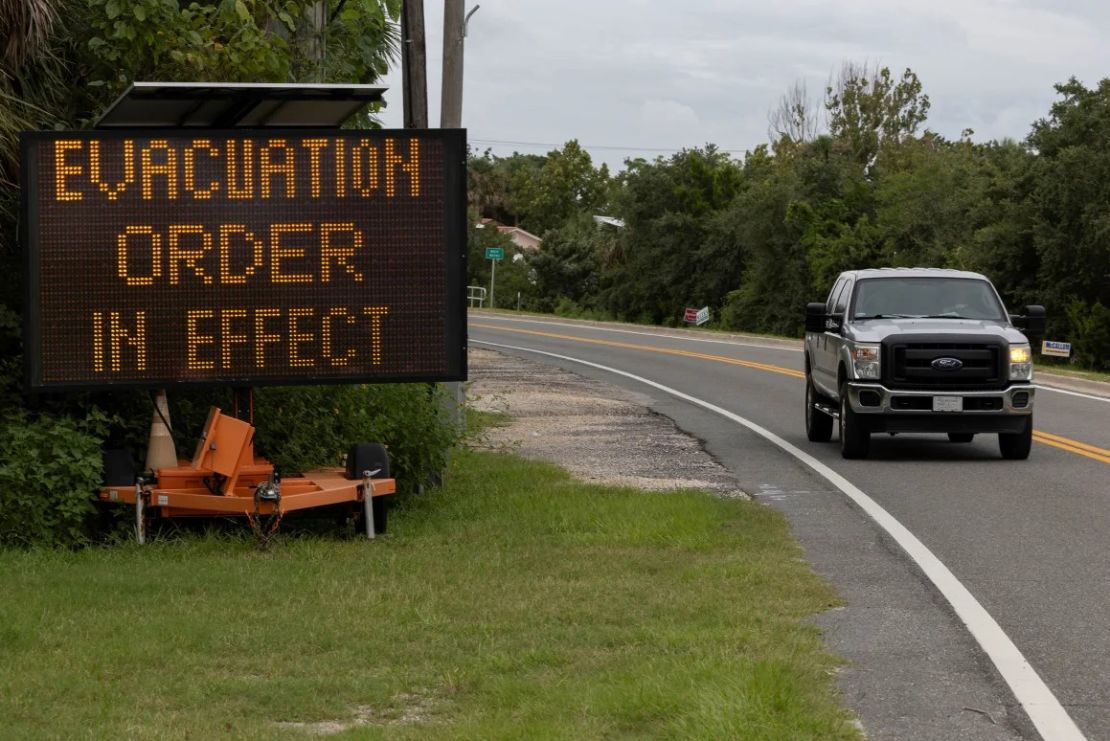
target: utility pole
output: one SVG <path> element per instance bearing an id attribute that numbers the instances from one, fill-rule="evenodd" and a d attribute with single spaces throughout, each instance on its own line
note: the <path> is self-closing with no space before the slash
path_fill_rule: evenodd
<path id="1" fill-rule="evenodd" d="M 402 10 L 402 66 L 404 122 L 405 128 L 428 128 L 428 110 L 425 33 L 423 0 L 404 0 Z"/>
<path id="2" fill-rule="evenodd" d="M 404 128 L 429 129 L 427 85 L 425 32 L 423 0 L 402 0 L 402 73 Z M 461 383 L 451 382 L 443 384 L 447 393 L 442 398 L 443 410 L 456 428 L 461 432 L 463 424 L 463 388 Z M 435 478 L 440 485 L 447 471 L 442 471 Z M 434 389 L 435 384 L 430 384 L 430 389 Z"/>
<path id="3" fill-rule="evenodd" d="M 466 25 L 471 15 L 477 10 L 477 6 L 464 17 L 464 0 L 445 0 L 444 7 L 443 68 L 441 96 L 441 128 L 461 128 L 463 80 L 463 56 Z M 445 404 L 446 409 L 459 432 L 465 432 L 465 418 L 462 411 L 466 405 L 462 383 L 448 383 Z"/>
<path id="4" fill-rule="evenodd" d="M 326 0 L 316 0 L 318 1 L 305 8 L 304 12 L 308 19 L 312 29 L 312 33 L 309 41 L 311 58 L 313 62 L 313 67 L 311 79 L 319 84 L 325 82 L 326 46 L 327 4 Z"/>
<path id="5" fill-rule="evenodd" d="M 441 102 L 441 128 L 462 128 L 462 112 L 464 69 L 464 42 L 470 17 L 477 11 L 480 6 L 476 6 L 464 15 L 464 0 L 444 0 L 443 69 L 443 78 Z"/>

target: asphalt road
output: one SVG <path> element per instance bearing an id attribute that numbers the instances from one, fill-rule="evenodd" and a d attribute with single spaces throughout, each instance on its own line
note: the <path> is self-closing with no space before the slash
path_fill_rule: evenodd
<path id="1" fill-rule="evenodd" d="M 856 710 L 871 738 L 1037 738 L 1038 730 L 986 653 L 943 596 L 895 541 L 835 486 L 777 446 L 732 421 L 638 381 L 603 370 L 532 353 L 528 349 L 567 356 L 622 370 L 691 395 L 754 422 L 809 454 L 867 494 L 930 549 L 996 621 L 1087 739 L 1110 739 L 1110 398 L 1039 390 L 1035 405 L 1036 443 L 1028 461 L 1003 461 L 994 435 L 980 435 L 970 444 L 956 444 L 939 435 L 875 435 L 868 460 L 842 460 L 836 443 L 812 444 L 804 436 L 801 344 L 747 339 L 704 341 L 707 336 L 638 327 L 555 321 L 471 312 L 469 338 L 477 346 L 501 345 L 527 349 L 491 348 L 547 362 L 648 395 L 654 408 L 703 440 L 707 450 L 733 472 L 742 488 L 785 513 L 816 570 L 834 583 L 849 605 L 819 618 L 832 648 L 850 661 L 840 683 L 847 703 Z"/>

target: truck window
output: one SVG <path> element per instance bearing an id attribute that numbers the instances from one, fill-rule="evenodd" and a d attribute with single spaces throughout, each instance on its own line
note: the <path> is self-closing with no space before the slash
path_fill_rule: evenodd
<path id="1" fill-rule="evenodd" d="M 833 310 L 840 293 L 847 280 L 842 278 L 837 280 L 829 294 L 826 304 L 826 313 L 829 314 L 833 313 Z"/>
<path id="2" fill-rule="evenodd" d="M 851 295 L 852 283 L 850 279 L 844 281 L 844 285 L 840 293 L 836 298 L 832 313 L 837 314 L 843 314 L 846 310 L 849 299 Z"/>
<path id="3" fill-rule="evenodd" d="M 923 317 L 1006 321 L 1005 313 L 989 283 L 979 279 L 942 277 L 862 279 L 858 286 L 852 311 L 852 319 L 859 320 L 876 317 Z"/>

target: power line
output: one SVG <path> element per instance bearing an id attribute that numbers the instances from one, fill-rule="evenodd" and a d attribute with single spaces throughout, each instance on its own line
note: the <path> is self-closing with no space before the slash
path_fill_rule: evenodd
<path id="1" fill-rule="evenodd" d="M 643 152 L 676 153 L 690 148 L 668 148 L 604 145 L 580 144 L 583 149 L 594 150 L 609 150 L 629 152 Z M 536 147 L 547 148 L 561 148 L 563 144 L 506 140 L 482 139 L 469 139 L 471 143 L 480 144 Z M 724 149 L 718 148 L 717 151 L 733 154 L 744 154 L 746 150 L 738 149 Z"/>

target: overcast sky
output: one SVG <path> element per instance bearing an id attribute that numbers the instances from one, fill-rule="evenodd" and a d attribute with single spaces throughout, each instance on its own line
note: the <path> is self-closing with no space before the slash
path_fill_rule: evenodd
<path id="1" fill-rule="evenodd" d="M 626 157 L 667 155 L 671 150 L 713 143 L 737 155 L 767 141 L 768 113 L 794 81 L 804 80 L 814 98 L 822 93 L 831 73 L 847 60 L 888 66 L 897 74 L 907 66 L 917 73 L 932 103 L 927 127 L 953 139 L 971 127 L 976 141 L 1027 135 L 1033 121 L 1046 115 L 1055 95 L 1052 85 L 1074 75 L 1090 87 L 1110 74 L 1110 0 L 839 0 L 480 0 L 481 7 L 471 20 L 467 39 L 463 120 L 473 146 L 507 156 L 514 151 L 542 154 L 572 138 L 586 146 L 596 161 L 618 168 Z M 442 3 L 425 1 L 430 121 L 438 126 L 442 53 Z M 388 76 L 386 126 L 402 126 L 400 69 Z"/>

